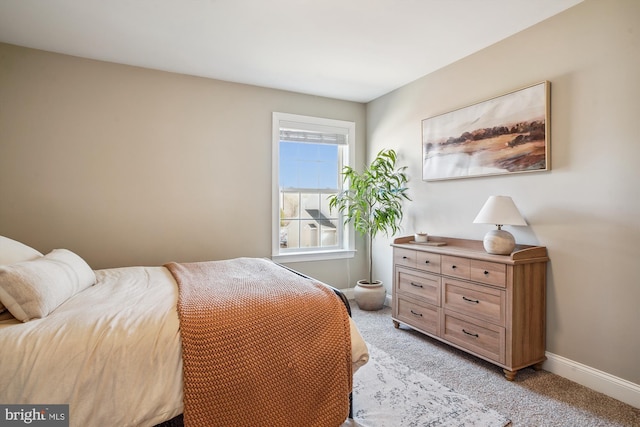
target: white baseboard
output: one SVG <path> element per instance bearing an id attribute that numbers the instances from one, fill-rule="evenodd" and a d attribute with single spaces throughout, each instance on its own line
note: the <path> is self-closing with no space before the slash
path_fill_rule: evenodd
<path id="1" fill-rule="evenodd" d="M 542 368 L 545 370 L 563 377 L 635 407 L 640 409 L 640 385 L 631 382 L 582 364 L 552 353 L 546 352 L 547 359 L 543 364 Z"/>
<path id="2" fill-rule="evenodd" d="M 631 382 L 582 364 L 552 353 L 546 352 L 547 359 L 543 364 L 542 368 L 547 371 L 563 377 L 589 388 L 640 409 L 640 385 Z M 342 290 L 349 299 L 353 299 L 353 288 Z M 392 296 L 387 294 L 385 301 L 385 306 L 392 306 Z"/>

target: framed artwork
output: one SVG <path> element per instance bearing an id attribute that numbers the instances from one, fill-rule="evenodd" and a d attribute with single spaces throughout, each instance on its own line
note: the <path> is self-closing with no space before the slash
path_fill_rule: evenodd
<path id="1" fill-rule="evenodd" d="M 423 120 L 422 127 L 423 180 L 429 181 L 550 170 L 550 82 L 545 81 L 540 83 L 462 108 Z"/>

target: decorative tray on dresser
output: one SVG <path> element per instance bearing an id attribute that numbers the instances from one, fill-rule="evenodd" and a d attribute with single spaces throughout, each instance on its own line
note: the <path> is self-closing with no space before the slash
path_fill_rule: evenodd
<path id="1" fill-rule="evenodd" d="M 510 255 L 495 255 L 485 252 L 482 241 L 430 236 L 427 244 L 413 242 L 414 236 L 396 238 L 392 244 L 394 269 L 392 296 L 392 317 L 396 329 L 402 323 L 416 330 L 502 367 L 507 380 L 513 380 L 519 370 L 531 366 L 538 370 L 545 359 L 546 264 L 549 260 L 546 247 L 518 245 Z"/>

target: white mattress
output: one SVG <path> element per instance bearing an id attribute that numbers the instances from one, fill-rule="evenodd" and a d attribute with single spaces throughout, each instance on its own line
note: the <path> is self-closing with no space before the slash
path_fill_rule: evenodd
<path id="1" fill-rule="evenodd" d="M 127 267 L 96 271 L 97 283 L 68 300 L 45 318 L 22 323 L 12 318 L 0 320 L 0 402 L 7 404 L 70 404 L 70 426 L 153 426 L 182 413 L 182 361 L 177 308 L 177 285 L 168 270 L 163 267 Z M 352 321 L 352 356 L 355 370 L 369 359 L 366 345 Z"/>

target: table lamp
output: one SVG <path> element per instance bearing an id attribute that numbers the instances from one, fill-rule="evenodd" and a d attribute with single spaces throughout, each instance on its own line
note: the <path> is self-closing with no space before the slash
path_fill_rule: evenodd
<path id="1" fill-rule="evenodd" d="M 486 252 L 492 254 L 506 255 L 511 253 L 515 247 L 515 239 L 512 234 L 505 230 L 502 230 L 502 226 L 507 225 L 525 226 L 527 224 L 515 205 L 511 197 L 505 196 L 490 196 L 476 217 L 473 222 L 483 224 L 494 224 L 498 229 L 489 231 L 485 236 L 483 240 L 483 244 Z"/>

